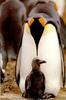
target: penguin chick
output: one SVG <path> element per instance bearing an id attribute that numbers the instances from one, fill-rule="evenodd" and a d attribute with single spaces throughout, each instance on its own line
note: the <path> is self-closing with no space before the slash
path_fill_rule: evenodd
<path id="1" fill-rule="evenodd" d="M 44 96 L 45 84 L 45 78 L 44 74 L 40 71 L 40 64 L 45 63 L 46 63 L 46 61 L 42 61 L 38 59 L 33 59 L 32 64 L 32 70 L 28 76 L 26 78 L 25 84 L 25 88 L 26 94 L 25 92 L 25 97 L 32 98 L 42 98 L 43 94 Z"/>

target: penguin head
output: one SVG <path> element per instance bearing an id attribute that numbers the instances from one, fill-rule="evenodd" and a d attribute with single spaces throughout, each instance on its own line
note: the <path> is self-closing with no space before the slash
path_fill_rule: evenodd
<path id="1" fill-rule="evenodd" d="M 32 61 L 32 70 L 35 71 L 33 70 L 39 71 L 40 69 L 40 64 L 46 63 L 46 61 L 38 59 L 39 58 L 34 58 Z"/>

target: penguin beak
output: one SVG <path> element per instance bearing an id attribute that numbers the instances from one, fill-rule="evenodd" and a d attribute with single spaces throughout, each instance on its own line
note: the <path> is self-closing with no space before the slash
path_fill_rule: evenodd
<path id="1" fill-rule="evenodd" d="M 41 61 L 38 63 L 42 64 L 47 62 L 46 61 Z"/>

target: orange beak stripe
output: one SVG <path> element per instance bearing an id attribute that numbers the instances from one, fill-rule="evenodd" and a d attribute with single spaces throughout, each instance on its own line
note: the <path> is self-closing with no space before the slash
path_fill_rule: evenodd
<path id="1" fill-rule="evenodd" d="M 46 23 L 44 19 L 42 17 L 38 19 L 40 20 L 39 21 L 43 27 L 44 27 Z"/>
<path id="2" fill-rule="evenodd" d="M 34 21 L 34 18 L 31 18 L 29 22 L 29 26 L 31 26 Z"/>

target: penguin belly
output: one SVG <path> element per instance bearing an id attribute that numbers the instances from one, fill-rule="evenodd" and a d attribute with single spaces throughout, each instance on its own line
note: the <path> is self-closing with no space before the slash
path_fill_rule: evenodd
<path id="1" fill-rule="evenodd" d="M 24 93 L 25 89 L 25 81 L 27 76 L 30 72 L 32 69 L 31 65 L 32 61 L 33 58 L 36 57 L 36 47 L 33 37 L 32 37 L 28 23 L 25 24 L 25 25 L 23 37 L 21 49 L 20 51 L 22 52 L 20 53 L 21 59 L 19 58 L 21 60 L 19 66 L 20 64 L 20 83 L 19 85 L 22 93 L 22 90 Z"/>
<path id="2" fill-rule="evenodd" d="M 41 70 L 44 74 L 46 79 L 46 84 L 45 82 L 46 85 L 45 90 L 47 93 L 51 93 L 55 95 L 55 97 L 58 93 L 61 86 L 62 79 L 61 81 L 62 77 L 61 76 L 61 58 L 60 47 L 58 38 L 56 28 L 51 24 L 47 24 L 45 27 L 44 31 L 40 40 L 38 48 L 38 54 L 39 58 L 46 61 L 47 63 L 46 64 L 42 64 L 41 66 Z"/>

